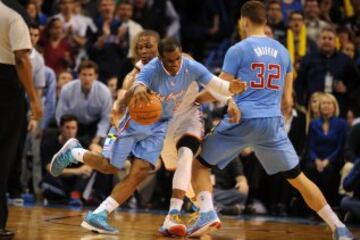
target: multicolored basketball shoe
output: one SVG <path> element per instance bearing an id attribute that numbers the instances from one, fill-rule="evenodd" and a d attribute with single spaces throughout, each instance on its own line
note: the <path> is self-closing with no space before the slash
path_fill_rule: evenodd
<path id="1" fill-rule="evenodd" d="M 354 238 L 350 231 L 345 227 L 337 227 L 333 233 L 333 240 L 353 240 Z"/>
<path id="2" fill-rule="evenodd" d="M 82 148 L 82 147 L 78 140 L 73 138 L 70 138 L 64 145 L 53 157 L 50 166 L 50 172 L 54 177 L 58 176 L 62 173 L 64 169 L 72 163 L 76 163 L 77 162 L 73 157 L 71 153 L 71 149 L 76 148 Z"/>
<path id="3" fill-rule="evenodd" d="M 187 229 L 180 218 L 180 213 L 178 210 L 174 209 L 169 212 L 169 213 L 166 217 L 164 222 L 162 226 L 160 227 L 159 232 L 161 234 L 165 236 L 176 237 L 182 237 L 186 235 L 187 233 Z"/>
<path id="4" fill-rule="evenodd" d="M 108 220 L 108 215 L 106 211 L 105 210 L 98 213 L 94 213 L 91 211 L 89 211 L 80 226 L 91 231 L 99 233 L 108 234 L 117 234 L 119 233 L 118 229 L 109 225 Z"/>
<path id="5" fill-rule="evenodd" d="M 197 220 L 192 226 L 188 228 L 188 230 L 187 234 L 191 237 L 201 237 L 201 236 L 214 231 L 220 229 L 222 224 L 221 223 L 220 219 L 219 219 L 215 210 L 210 210 L 212 211 L 204 212 L 200 212 L 199 218 Z"/>

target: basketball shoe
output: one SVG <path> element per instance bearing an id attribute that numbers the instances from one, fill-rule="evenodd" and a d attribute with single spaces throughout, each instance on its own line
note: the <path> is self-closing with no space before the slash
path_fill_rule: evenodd
<path id="1" fill-rule="evenodd" d="M 337 227 L 334 232 L 333 235 L 333 240 L 353 240 L 354 238 L 350 231 L 345 227 Z"/>
<path id="2" fill-rule="evenodd" d="M 91 231 L 92 231 L 105 234 L 117 234 L 119 233 L 118 229 L 109 225 L 108 220 L 108 215 L 106 211 L 107 210 L 105 210 L 96 214 L 91 211 L 89 211 L 81 224 L 81 228 L 82 227 Z"/>
<path id="3" fill-rule="evenodd" d="M 212 211 L 204 212 L 200 212 L 199 218 L 197 220 L 191 227 L 189 227 L 187 234 L 191 237 L 199 237 L 203 235 L 214 231 L 220 228 L 221 228 L 221 222 L 217 215 L 216 211 L 214 210 L 210 210 Z"/>
<path id="4" fill-rule="evenodd" d="M 77 162 L 73 157 L 71 153 L 71 149 L 76 148 L 82 148 L 82 147 L 78 140 L 73 138 L 70 138 L 64 145 L 53 157 L 50 166 L 50 172 L 54 177 L 58 176 L 62 173 L 64 169 L 72 163 L 76 163 Z"/>
<path id="5" fill-rule="evenodd" d="M 165 236 L 178 237 L 182 237 L 186 235 L 187 231 L 186 227 L 183 223 L 180 218 L 180 213 L 178 210 L 174 209 L 169 212 L 169 213 L 166 217 L 164 222 L 162 226 L 160 227 L 159 232 L 161 234 Z"/>

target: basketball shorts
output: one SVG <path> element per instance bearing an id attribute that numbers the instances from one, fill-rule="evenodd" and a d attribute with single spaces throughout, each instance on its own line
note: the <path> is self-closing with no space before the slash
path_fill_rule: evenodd
<path id="1" fill-rule="evenodd" d="M 188 135 L 193 136 L 201 141 L 203 137 L 204 133 L 204 125 L 201 112 L 198 106 L 194 105 L 190 110 L 185 113 L 174 116 L 169 122 L 168 131 L 164 142 L 164 146 L 161 155 L 162 159 L 167 170 L 176 170 L 177 154 L 177 149 L 176 147 L 177 143 L 183 136 Z"/>
<path id="2" fill-rule="evenodd" d="M 111 128 L 105 141 L 102 153 L 104 157 L 110 159 L 110 163 L 114 166 L 120 169 L 124 167 L 124 163 L 128 157 L 133 157 L 144 160 L 155 166 L 161 152 L 166 134 L 167 131 L 168 121 L 162 121 L 151 125 L 143 126 L 128 118 L 125 118 L 121 123 L 118 131 L 113 127 Z"/>
<path id="3" fill-rule="evenodd" d="M 288 137 L 284 125 L 283 117 L 269 117 L 266 118 L 242 119 L 239 124 L 231 124 L 226 119 L 221 121 L 217 127 L 204 140 L 202 146 L 202 151 L 200 155 L 203 160 L 210 165 L 217 166 L 222 169 L 229 163 L 238 156 L 243 149 L 247 147 L 251 147 L 267 173 L 271 175 L 280 172 L 291 170 L 299 163 L 298 157 Z"/>

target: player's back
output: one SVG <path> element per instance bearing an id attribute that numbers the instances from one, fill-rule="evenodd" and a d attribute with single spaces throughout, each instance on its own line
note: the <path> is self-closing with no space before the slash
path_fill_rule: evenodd
<path id="1" fill-rule="evenodd" d="M 248 83 L 248 89 L 242 95 L 236 95 L 235 99 L 241 110 L 243 118 L 249 118 L 270 117 L 281 116 L 280 106 L 283 92 L 285 77 L 287 73 L 291 71 L 291 64 L 288 52 L 279 42 L 264 36 L 252 36 L 231 47 L 228 52 L 224 64 L 223 70 Z"/>

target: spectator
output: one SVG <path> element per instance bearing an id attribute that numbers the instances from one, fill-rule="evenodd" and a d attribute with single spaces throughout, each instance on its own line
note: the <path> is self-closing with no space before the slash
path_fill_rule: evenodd
<path id="1" fill-rule="evenodd" d="M 268 3 L 267 7 L 268 23 L 269 25 L 272 29 L 274 33 L 274 39 L 278 40 L 280 42 L 285 45 L 286 41 L 286 26 L 283 20 L 283 18 L 281 6 L 280 2 L 276 0 L 273 0 Z"/>
<path id="2" fill-rule="evenodd" d="M 63 25 L 62 21 L 57 18 L 52 18 L 48 23 L 45 29 L 45 36 L 42 43 L 43 47 L 44 55 L 45 62 L 47 66 L 51 67 L 55 72 L 57 74 L 66 69 L 73 66 L 74 62 L 73 52 L 70 44 L 63 34 Z"/>
<path id="3" fill-rule="evenodd" d="M 341 46 L 341 51 L 350 58 L 354 61 L 355 59 L 355 45 L 353 44 L 354 43 L 350 41 L 345 43 Z"/>
<path id="4" fill-rule="evenodd" d="M 328 23 L 320 19 L 320 13 L 319 2 L 316 0 L 306 0 L 304 6 L 305 22 L 307 29 L 307 35 L 309 39 L 316 42 L 320 33 L 321 29 L 325 27 L 328 27 L 329 25 Z"/>
<path id="5" fill-rule="evenodd" d="M 340 105 L 340 115 L 345 116 L 349 104 L 349 100 L 355 97 L 354 91 L 358 88 L 359 84 L 358 82 L 359 74 L 356 70 L 350 58 L 336 50 L 336 32 L 331 28 L 324 28 L 321 32 L 318 43 L 319 51 L 310 52 L 304 57 L 300 65 L 300 69 L 298 73 L 298 77 L 295 83 L 297 91 L 297 94 L 302 104 L 307 103 L 309 98 L 313 93 L 318 91 L 323 92 L 334 93 Z"/>
<path id="6" fill-rule="evenodd" d="M 65 35 L 73 46 L 74 47 L 83 46 L 86 44 L 86 40 L 85 35 L 86 35 L 87 25 L 79 16 L 75 14 L 75 1 L 73 0 L 60 0 L 60 13 L 55 15 L 54 17 L 59 19 L 62 21 L 63 25 L 62 24 L 65 34 Z"/>
<path id="7" fill-rule="evenodd" d="M 285 21 L 288 19 L 290 19 L 290 16 L 292 12 L 302 12 L 303 9 L 302 5 L 301 0 L 287 0 L 285 1 L 281 1 L 282 7 L 282 14 Z"/>
<path id="8" fill-rule="evenodd" d="M 72 81 L 64 86 L 61 91 L 56 111 L 56 119 L 59 124 L 62 116 L 67 114 L 71 114 L 77 117 L 79 125 L 78 137 L 84 144 L 85 148 L 90 147 L 90 150 L 101 149 L 100 145 L 103 138 L 105 138 L 109 127 L 109 116 L 112 105 L 112 99 L 111 94 L 106 85 L 96 80 L 98 71 L 97 65 L 91 61 L 85 61 L 80 64 L 78 71 L 79 79 Z"/>
<path id="9" fill-rule="evenodd" d="M 60 122 L 59 132 L 49 132 L 45 135 L 41 145 L 41 164 L 43 172 L 43 177 L 40 186 L 44 199 L 50 202 L 67 202 L 71 205 L 82 205 L 81 196 L 85 189 L 85 188 L 89 181 L 92 172 L 91 168 L 85 165 L 72 165 L 64 170 L 60 177 L 53 177 L 49 171 L 51 159 L 56 152 L 60 150 L 63 145 L 68 139 L 76 137 L 78 128 L 78 123 L 76 117 L 72 115 L 62 115 Z"/>
<path id="10" fill-rule="evenodd" d="M 136 22 L 132 20 L 131 20 L 133 13 L 133 7 L 130 1 L 126 0 L 121 0 L 118 6 L 117 13 L 118 19 L 120 20 L 121 24 L 118 30 L 118 34 L 119 44 L 125 45 L 128 49 L 127 57 L 129 58 L 133 58 L 134 56 L 133 50 L 134 48 L 133 43 L 134 45 L 134 40 L 136 35 L 143 30 L 142 26 Z"/>
<path id="11" fill-rule="evenodd" d="M 221 170 L 216 167 L 212 168 L 212 173 L 214 177 L 214 197 L 215 205 L 220 208 L 220 213 L 231 215 L 239 215 L 244 208 L 249 189 L 246 177 L 245 177 L 241 160 L 237 157 L 225 168 Z"/>
<path id="12" fill-rule="evenodd" d="M 48 20 L 48 16 L 42 12 L 42 10 L 43 0 L 30 0 L 29 3 L 34 4 L 36 9 L 35 11 L 36 11 L 35 23 L 39 25 L 42 30 L 45 26 Z"/>
<path id="13" fill-rule="evenodd" d="M 116 100 L 117 96 L 117 84 L 118 80 L 117 77 L 112 77 L 107 80 L 107 86 L 109 89 L 111 93 L 113 100 Z"/>
<path id="14" fill-rule="evenodd" d="M 307 161 L 307 167 L 309 176 L 319 187 L 323 192 L 331 205 L 337 206 L 339 198 L 337 191 L 339 184 L 339 171 L 343 164 L 343 153 L 347 127 L 346 122 L 342 119 L 338 118 L 339 112 L 338 104 L 334 96 L 325 92 L 321 97 L 319 109 L 320 113 L 320 118 L 312 121 L 310 125 L 308 140 L 309 144 L 309 155 Z"/>
<path id="15" fill-rule="evenodd" d="M 73 77 L 70 71 L 68 70 L 63 70 L 58 74 L 56 88 L 56 99 L 58 99 L 60 95 L 61 90 L 64 85 L 73 80 Z"/>
<path id="16" fill-rule="evenodd" d="M 315 51 L 317 45 L 313 41 L 308 38 L 306 33 L 307 31 L 304 21 L 303 13 L 299 12 L 292 12 L 289 16 L 289 27 L 287 31 L 287 38 L 286 45 L 288 49 L 290 56 L 292 62 L 296 72 L 299 70 L 300 62 L 307 52 L 308 53 Z"/>
<path id="17" fill-rule="evenodd" d="M 316 119 L 321 116 L 320 115 L 319 106 L 321 97 L 323 93 L 321 92 L 314 92 L 311 96 L 309 101 L 307 110 L 306 115 L 306 133 L 307 133 L 311 122 L 315 119 Z"/>
<path id="18" fill-rule="evenodd" d="M 142 27 L 146 29 L 150 29 L 158 32 L 161 37 L 172 37 L 179 38 L 180 24 L 180 20 L 178 15 L 171 1 L 169 0 L 134 0 L 134 11 L 133 20 L 139 23 Z M 206 8 L 206 2 L 201 6 Z"/>
<path id="19" fill-rule="evenodd" d="M 355 118 L 352 124 L 352 128 L 351 128 L 347 143 L 350 154 L 349 160 L 354 163 L 353 167 L 349 173 L 345 178 L 343 182 L 343 186 L 346 191 L 351 191 L 353 195 L 344 197 L 341 202 L 341 207 L 345 213 L 345 221 L 348 222 L 352 221 L 358 223 L 360 220 L 360 167 L 360 113 L 358 108 L 353 110 Z"/>
<path id="20" fill-rule="evenodd" d="M 118 76 L 124 68 L 131 70 L 132 66 L 130 67 L 123 67 L 124 62 L 129 50 L 129 46 L 127 45 L 120 44 L 119 39 L 119 31 L 121 23 L 115 16 L 115 4 L 114 0 L 101 0 L 99 4 L 99 8 L 100 16 L 95 22 L 98 30 L 94 35 L 90 36 L 89 44 L 88 49 L 88 54 L 90 58 L 98 64 L 99 68 L 99 80 L 105 83 L 107 79 L 113 76 Z"/>

